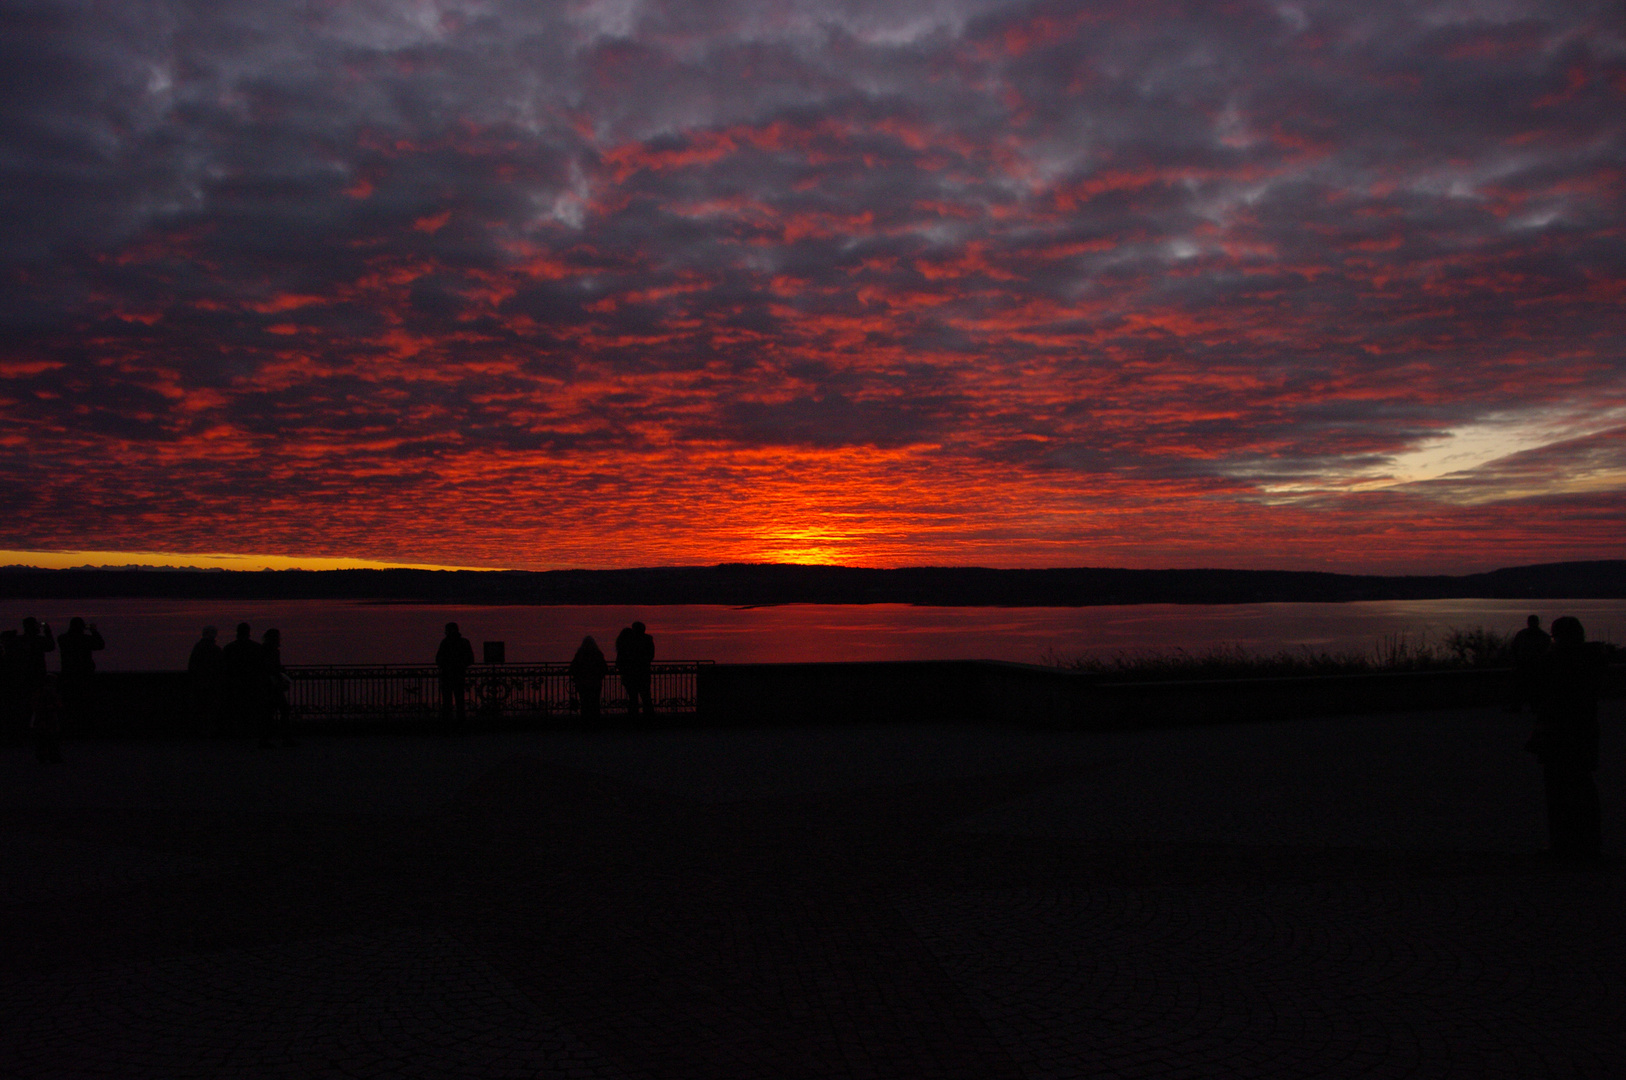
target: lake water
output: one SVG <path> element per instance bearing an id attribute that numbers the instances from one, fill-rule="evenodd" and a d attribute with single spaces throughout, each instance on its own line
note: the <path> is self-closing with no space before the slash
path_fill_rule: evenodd
<path id="1" fill-rule="evenodd" d="M 1626 600 L 1509 601 L 1475 600 L 1213 605 L 1135 605 L 1070 608 L 917 607 L 906 605 L 790 605 L 749 608 L 714 606 L 459 606 L 320 601 L 233 602 L 140 600 L 0 601 L 0 627 L 17 627 L 25 614 L 40 617 L 60 634 L 75 614 L 97 624 L 109 644 L 97 658 L 101 670 L 180 670 L 203 624 L 217 625 L 224 644 L 239 621 L 249 621 L 257 636 L 270 625 L 282 630 L 285 663 L 431 663 L 445 622 L 456 621 L 472 641 L 504 640 L 509 662 L 568 660 L 584 635 L 593 634 L 608 653 L 619 629 L 640 618 L 656 638 L 659 659 L 707 659 L 723 663 L 951 659 L 992 659 L 1036 663 L 1047 658 L 1236 646 L 1261 654 L 1300 648 L 1369 652 L 1387 636 L 1436 637 L 1454 627 L 1515 631 L 1532 612 L 1541 615 L 1544 626 L 1556 615 L 1576 615 L 1592 639 L 1626 642 Z"/>

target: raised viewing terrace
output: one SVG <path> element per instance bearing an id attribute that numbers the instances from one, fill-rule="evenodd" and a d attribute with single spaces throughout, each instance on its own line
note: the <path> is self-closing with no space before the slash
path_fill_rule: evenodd
<path id="1" fill-rule="evenodd" d="M 1511 671 L 1497 668 L 1204 680 L 1130 681 L 1051 667 L 995 661 L 890 661 L 863 663 L 730 664 L 688 660 L 656 663 L 652 669 L 653 720 L 638 717 L 638 726 L 771 727 L 799 724 L 888 724 L 950 721 L 1078 730 L 1177 726 L 1505 705 L 1511 690 Z M 432 665 L 290 665 L 293 722 L 302 729 L 405 730 L 433 724 L 440 707 L 438 672 Z M 585 722 L 564 663 L 512 663 L 475 666 L 468 671 L 468 723 L 476 729 L 568 728 Z M 185 672 L 108 672 L 98 674 L 97 733 L 123 734 L 194 729 Z M 629 725 L 623 683 L 613 667 L 603 682 L 601 725 Z M 1626 695 L 1626 668 L 1614 666 L 1603 687 L 1606 698 Z"/>

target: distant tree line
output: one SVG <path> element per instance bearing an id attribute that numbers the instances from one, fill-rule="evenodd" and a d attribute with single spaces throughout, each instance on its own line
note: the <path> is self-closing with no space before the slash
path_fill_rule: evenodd
<path id="1" fill-rule="evenodd" d="M 1626 559 L 1533 565 L 1460 576 L 1393 576 L 1217 569 L 1147 570 L 1104 568 L 1000 569 L 969 567 L 922 567 L 885 569 L 779 564 L 724 564 L 715 566 L 543 571 L 328 570 L 240 571 L 0 568 L 0 599 L 89 598 L 242 599 L 318 599 L 467 604 L 707 604 L 750 606 L 796 603 L 850 604 L 893 603 L 940 606 L 1080 606 L 1152 603 L 1213 604 L 1264 602 L 1327 602 L 1480 598 L 1495 599 L 1626 598 Z"/>

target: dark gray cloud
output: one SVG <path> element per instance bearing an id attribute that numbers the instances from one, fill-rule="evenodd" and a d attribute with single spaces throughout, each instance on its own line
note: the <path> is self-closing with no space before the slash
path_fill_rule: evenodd
<path id="1" fill-rule="evenodd" d="M 1616 10 L 1606 2 L 1390 3 L 687 3 L 434 0 L 286 3 L 12 3 L 0 38 L 1 394 L 9 475 L 60 478 L 19 502 L 13 544 L 61 545 L 70 518 L 108 547 L 262 545 L 257 550 L 313 550 L 296 502 L 314 492 L 345 555 L 393 551 L 409 499 L 473 507 L 500 543 L 465 525 L 424 543 L 495 559 L 534 533 L 531 562 L 620 560 L 571 496 L 635 506 L 676 490 L 713 506 L 707 531 L 663 549 L 689 560 L 798 553 L 776 530 L 819 532 L 850 560 L 986 557 L 1006 562 L 1086 561 L 1117 548 L 1105 520 L 1137 521 L 1200 490 L 1273 529 L 1300 512 L 1342 530 L 1391 527 L 1378 488 L 1440 517 L 1400 558 L 1426 561 L 1483 506 L 1557 497 L 1619 507 L 1620 472 L 1540 450 L 1594 438 L 1626 404 L 1625 42 Z M 1258 547 L 1241 525 L 1215 537 L 1216 562 Z M 1588 510 L 1575 550 L 1611 543 L 1601 518 Z"/>

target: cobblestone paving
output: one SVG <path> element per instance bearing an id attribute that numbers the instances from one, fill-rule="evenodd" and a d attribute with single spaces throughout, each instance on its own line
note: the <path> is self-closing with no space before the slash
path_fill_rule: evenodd
<path id="1" fill-rule="evenodd" d="M 1618 703 L 1607 714 L 1603 786 L 1609 858 L 1582 869 L 1541 861 L 1539 782 L 1518 749 L 1527 720 L 1481 712 L 1127 734 L 1032 733 L 964 728 L 314 738 L 286 752 L 219 742 L 69 743 L 67 766 L 43 770 L 21 750 L 0 750 L 0 1075 L 22 1077 L 1269 1077 L 1626 1076 L 1626 866 L 1621 857 L 1626 720 Z"/>

